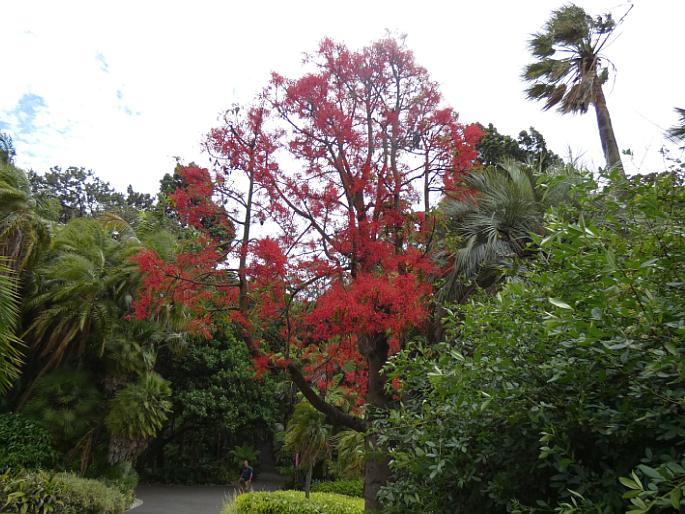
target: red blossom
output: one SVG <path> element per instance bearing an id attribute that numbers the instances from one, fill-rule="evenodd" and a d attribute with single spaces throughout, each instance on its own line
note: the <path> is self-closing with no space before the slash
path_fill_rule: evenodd
<path id="1" fill-rule="evenodd" d="M 154 315 L 163 304 L 180 303 L 195 317 L 191 328 L 206 335 L 217 320 L 234 323 L 250 345 L 258 376 L 269 367 L 298 365 L 322 392 L 333 380 L 360 405 L 364 403 L 370 381 L 369 355 L 376 351 L 398 352 L 410 332 L 423 328 L 431 313 L 431 277 L 440 272 L 432 264 L 430 206 L 438 194 L 456 194 L 462 177 L 473 167 L 482 130 L 476 125 L 460 125 L 454 110 L 443 105 L 438 87 L 399 40 L 388 38 L 356 52 L 327 38 L 306 61 L 310 72 L 294 80 L 275 74 L 254 107 L 228 110 L 223 125 L 209 132 L 206 147 L 217 164 L 212 171 L 190 166 L 180 169 L 183 186 L 170 196 L 179 217 L 196 235 L 172 261 L 164 261 L 152 252 L 143 252 L 135 257 L 144 279 L 135 307 L 136 316 Z"/>

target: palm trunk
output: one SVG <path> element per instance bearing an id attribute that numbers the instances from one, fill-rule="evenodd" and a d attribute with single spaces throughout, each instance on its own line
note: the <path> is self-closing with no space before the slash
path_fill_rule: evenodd
<path id="1" fill-rule="evenodd" d="M 310 495 L 311 484 L 313 471 L 313 464 L 310 464 L 308 467 L 305 479 L 305 483 L 304 487 L 305 491 L 305 496 L 308 500 L 309 499 Z"/>
<path id="2" fill-rule="evenodd" d="M 618 169 L 619 173 L 625 178 L 625 173 L 622 162 L 605 97 L 599 80 L 595 80 L 593 84 L 593 100 L 602 147 L 608 169 L 614 168 Z"/>

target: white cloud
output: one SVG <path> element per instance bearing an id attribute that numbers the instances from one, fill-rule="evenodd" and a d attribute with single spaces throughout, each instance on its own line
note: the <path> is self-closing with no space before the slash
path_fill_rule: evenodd
<path id="1" fill-rule="evenodd" d="M 4 41 L 12 41 L 12 50 L 4 55 L 5 74 L 0 82 L 0 120 L 18 129 L 11 113 L 26 94 L 43 97 L 45 105 L 38 110 L 31 133 L 17 136 L 18 164 L 43 171 L 53 165 L 87 166 L 120 189 L 131 183 L 139 190 L 154 192 L 162 175 L 173 168 L 174 155 L 201 162 L 201 137 L 216 123 L 217 115 L 235 101 L 245 102 L 264 85 L 272 69 L 291 76 L 298 72 L 303 51 L 312 51 L 323 36 L 330 36 L 357 47 L 383 35 L 386 29 L 408 33 L 408 43 L 441 86 L 447 102 L 460 112 L 464 121 L 493 122 L 501 132 L 515 134 L 531 125 L 543 133 L 555 151 L 566 154 L 567 144 L 591 166 L 603 164 L 594 116 L 573 117 L 541 112 L 540 106 L 525 100 L 519 75 L 528 58 L 526 43 L 530 33 L 540 28 L 553 8 L 564 3 L 539 0 L 465 2 L 352 0 L 337 4 L 312 0 L 237 2 L 55 2 L 47 1 L 14 2 L 3 8 Z M 607 95 L 620 146 L 634 150 L 636 163 L 648 172 L 661 162 L 657 151 L 663 142 L 662 130 L 674 122 L 673 107 L 681 104 L 685 75 L 677 55 L 681 36 L 679 24 L 685 17 L 685 3 L 681 0 L 637 1 L 617 40 L 607 51 L 619 72 Z M 627 4 L 612 0 L 579 1 L 589 12 L 625 11 Z"/>

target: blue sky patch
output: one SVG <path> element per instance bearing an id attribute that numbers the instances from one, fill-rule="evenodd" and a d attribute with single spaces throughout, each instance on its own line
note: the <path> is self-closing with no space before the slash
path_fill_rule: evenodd
<path id="1" fill-rule="evenodd" d="M 16 130 L 17 134 L 27 134 L 36 131 L 35 121 L 41 108 L 46 108 L 46 103 L 43 97 L 31 93 L 23 94 L 13 110 L 9 111 L 10 116 L 14 117 L 17 123 Z"/>
<path id="2" fill-rule="evenodd" d="M 106 72 L 104 73 L 109 73 L 109 66 L 103 54 L 99 52 L 95 55 L 95 59 L 99 65 L 101 71 Z"/>

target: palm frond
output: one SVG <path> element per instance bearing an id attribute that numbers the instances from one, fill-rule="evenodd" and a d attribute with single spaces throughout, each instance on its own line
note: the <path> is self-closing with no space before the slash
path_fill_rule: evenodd
<path id="1" fill-rule="evenodd" d="M 17 282 L 14 270 L 4 261 L 0 258 L 0 395 L 8 391 L 19 374 L 19 368 L 22 363 L 22 344 L 15 332 L 19 315 L 19 297 L 17 291 Z"/>

